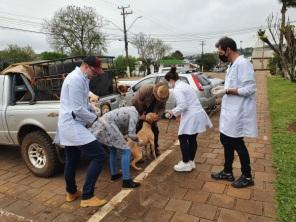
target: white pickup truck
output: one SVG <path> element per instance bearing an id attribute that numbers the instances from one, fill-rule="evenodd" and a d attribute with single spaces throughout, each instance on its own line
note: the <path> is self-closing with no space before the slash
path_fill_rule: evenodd
<path id="1" fill-rule="evenodd" d="M 65 75 L 74 68 L 81 59 L 76 58 L 72 60 L 72 66 L 66 60 L 58 61 L 67 64 L 69 71 L 65 70 L 65 66 L 63 67 L 57 66 L 57 61 L 48 61 L 40 63 L 30 63 L 14 66 L 3 70 L 0 74 L 0 145 L 15 145 L 20 146 L 21 153 L 26 165 L 31 171 L 34 174 L 41 177 L 50 177 L 61 168 L 63 161 L 63 149 L 54 145 L 52 141 L 55 135 L 57 124 L 59 105 L 59 96 L 62 82 Z M 112 86 L 112 74 L 105 70 L 105 79 L 95 80 L 89 84 L 95 93 L 99 91 L 95 83 L 102 82 L 106 87 L 108 95 L 101 97 L 97 106 L 103 109 L 110 108 L 108 109 L 117 108 L 119 103 L 119 96 L 116 94 L 109 94 Z M 57 74 L 57 68 L 62 68 L 64 74 Z M 110 74 L 108 82 L 106 79 L 109 73 Z M 109 110 L 100 110 L 103 113 Z M 51 70 L 52 68 L 55 74 L 53 75 Z"/>

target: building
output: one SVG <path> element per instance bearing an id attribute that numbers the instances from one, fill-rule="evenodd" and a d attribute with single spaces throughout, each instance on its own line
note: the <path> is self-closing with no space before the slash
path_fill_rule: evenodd
<path id="1" fill-rule="evenodd" d="M 269 59 L 273 57 L 274 55 L 274 54 L 273 50 L 269 47 L 263 44 L 264 43 L 260 40 L 258 40 L 252 54 L 251 58 L 255 71 L 260 70 L 269 70 L 268 63 L 269 65 Z"/>

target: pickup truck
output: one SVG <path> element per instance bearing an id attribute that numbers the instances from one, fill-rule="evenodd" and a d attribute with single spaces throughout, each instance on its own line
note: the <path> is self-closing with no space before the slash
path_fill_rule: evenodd
<path id="1" fill-rule="evenodd" d="M 59 107 L 59 98 L 62 82 L 68 72 L 72 71 L 82 60 L 81 58 L 71 58 L 73 62 L 71 66 L 65 59 L 61 62 L 68 65 L 68 71 L 65 72 L 64 66 L 63 71 L 57 71 L 59 67 L 56 62 L 49 61 L 38 63 L 34 62 L 30 63 L 17 64 L 6 69 L 0 73 L 0 145 L 5 145 L 20 146 L 21 155 L 30 171 L 34 174 L 41 177 L 50 177 L 60 170 L 63 163 L 63 148 L 56 146 L 52 143 L 56 131 Z M 95 94 L 101 93 L 99 103 L 96 105 L 101 108 L 101 114 L 113 108 L 117 108 L 119 103 L 119 94 L 111 94 L 112 82 L 112 76 L 107 75 L 109 70 L 105 69 L 104 85 L 107 91 L 103 92 L 101 87 L 96 86 L 99 80 L 90 81 L 90 87 Z"/>

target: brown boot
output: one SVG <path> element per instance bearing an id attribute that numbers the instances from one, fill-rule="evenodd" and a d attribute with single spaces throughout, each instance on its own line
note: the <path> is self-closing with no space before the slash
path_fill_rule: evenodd
<path id="1" fill-rule="evenodd" d="M 66 196 L 66 200 L 67 202 L 71 202 L 77 199 L 81 196 L 81 191 L 79 190 L 78 189 L 75 193 L 71 194 L 72 193 L 67 193 Z"/>
<path id="2" fill-rule="evenodd" d="M 94 197 L 91 198 L 86 200 L 81 200 L 80 205 L 82 207 L 98 207 L 103 205 L 107 203 L 107 201 L 103 199 L 100 199 L 94 196 Z"/>

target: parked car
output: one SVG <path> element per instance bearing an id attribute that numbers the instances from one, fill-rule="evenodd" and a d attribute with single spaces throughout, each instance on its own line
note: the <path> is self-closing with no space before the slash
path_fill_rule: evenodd
<path id="1" fill-rule="evenodd" d="M 210 81 L 213 86 L 213 87 L 220 86 L 224 85 L 224 80 L 219 78 L 215 78 L 211 76 L 207 76 L 207 77 Z"/>
<path id="2" fill-rule="evenodd" d="M 117 85 L 125 85 L 129 87 L 137 83 L 139 80 L 118 80 L 117 83 Z"/>
<path id="3" fill-rule="evenodd" d="M 215 107 L 216 103 L 215 96 L 210 92 L 213 87 L 211 83 L 207 77 L 202 73 L 195 72 L 191 73 L 179 73 L 180 80 L 185 82 L 195 89 L 202 106 L 206 111 L 210 111 Z M 129 90 L 123 98 L 126 102 L 126 105 L 131 105 L 132 98 L 142 85 L 147 84 L 155 84 L 159 82 L 166 82 L 165 77 L 164 79 L 165 73 L 155 73 L 147 76 L 138 81 L 138 82 L 129 88 Z M 175 99 L 170 88 L 170 95 L 168 100 L 166 104 L 166 109 L 168 110 L 174 108 L 176 104 Z"/>
<path id="4" fill-rule="evenodd" d="M 0 73 L 0 145 L 16 145 L 20 146 L 20 151 L 28 169 L 34 174 L 41 177 L 49 177 L 53 175 L 61 168 L 60 166 L 63 162 L 63 150 L 60 146 L 55 146 L 52 142 L 55 135 L 60 106 L 59 97 L 63 80 L 69 71 L 72 71 L 77 65 L 81 64 L 82 58 L 75 57 L 60 60 L 41 62 L 35 62 L 12 65 Z M 110 70 L 105 67 L 104 71 L 106 76 L 103 75 L 101 81 L 95 80 L 89 84 L 93 92 L 102 96 L 97 105 L 101 110 L 101 114 L 109 111 L 112 107 L 117 108 L 119 103 L 119 94 L 110 94 L 113 87 Z M 96 83 L 100 81 L 100 88 Z"/>
<path id="5" fill-rule="evenodd" d="M 165 74 L 170 71 L 171 67 L 163 67 L 165 68 L 160 68 L 158 72 L 158 73 L 163 74 Z M 176 72 L 179 73 L 186 70 L 185 69 L 184 67 L 183 67 L 176 67 Z"/>

